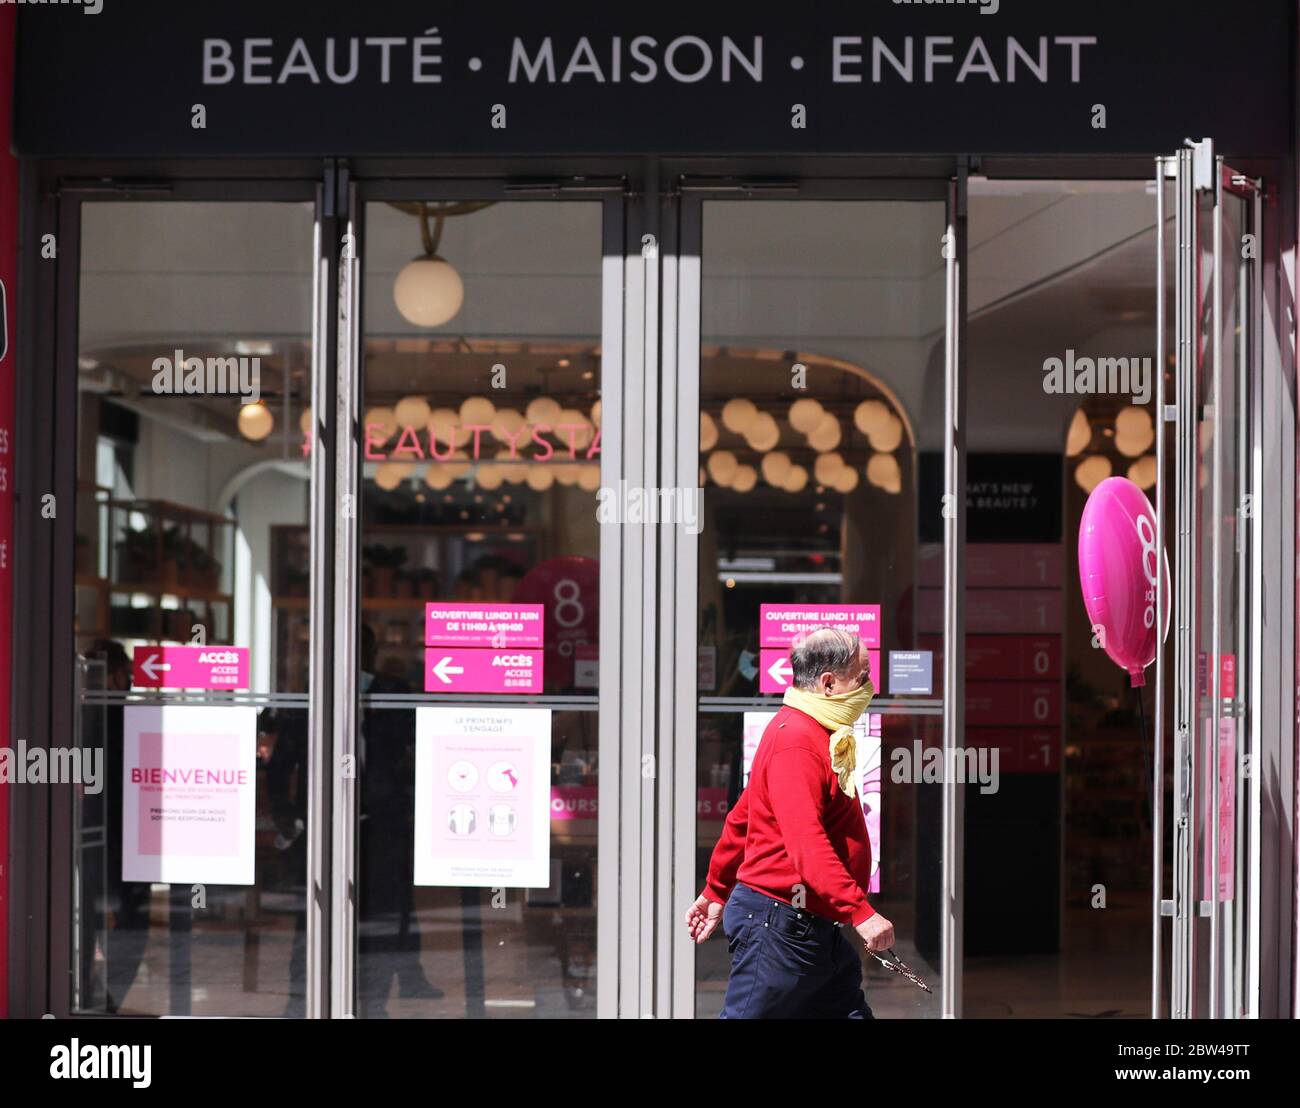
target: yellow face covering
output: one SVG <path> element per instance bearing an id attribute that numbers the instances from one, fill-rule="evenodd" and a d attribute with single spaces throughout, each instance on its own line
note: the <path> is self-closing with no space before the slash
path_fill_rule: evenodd
<path id="1" fill-rule="evenodd" d="M 846 693 L 827 696 L 793 687 L 786 689 L 783 698 L 783 703 L 810 716 L 823 726 L 832 729 L 829 738 L 829 746 L 832 769 L 836 772 L 841 790 L 851 797 L 857 794 L 856 764 L 857 760 L 857 746 L 853 725 L 865 710 L 874 696 L 874 687 L 868 679 L 860 688 Z"/>

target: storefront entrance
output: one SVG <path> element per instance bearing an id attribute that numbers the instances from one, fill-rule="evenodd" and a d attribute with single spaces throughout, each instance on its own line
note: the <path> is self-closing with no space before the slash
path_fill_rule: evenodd
<path id="1" fill-rule="evenodd" d="M 23 663 L 34 741 L 104 751 L 103 791 L 59 792 L 21 817 L 54 844 L 46 912 L 33 913 L 49 961 L 18 987 L 54 1014 L 556 1017 L 715 1016 L 727 975 L 725 941 L 693 946 L 680 923 L 788 674 L 788 639 L 801 622 L 850 621 L 875 650 L 863 805 L 879 864 L 871 898 L 899 929 L 899 953 L 934 992 L 868 966 L 867 991 L 878 1016 L 1257 1015 L 1263 988 L 1262 794 L 1253 765 L 1273 749 L 1248 705 L 1277 701 L 1258 582 L 1279 571 L 1263 547 L 1261 518 L 1291 519 L 1280 490 L 1260 480 L 1262 450 L 1277 439 L 1260 370 L 1275 345 L 1248 236 L 1264 237 L 1257 180 L 1220 165 L 1206 146 L 1122 170 L 960 163 L 778 166 L 604 161 L 553 173 L 427 175 L 363 164 L 255 180 L 186 168 L 159 181 L 56 170 L 31 226 L 59 243 L 40 290 L 48 379 L 26 397 L 25 417 L 49 429 L 24 487 L 58 502 L 31 597 L 52 597 L 53 638 Z M 1085 493 L 1112 472 L 1130 476 L 1152 497 L 1174 584 L 1152 598 L 1172 623 L 1145 705 L 1095 645 L 1080 605 L 1074 546 Z M 1150 389 L 1059 393 L 1045 386 L 1044 361 L 1069 354 L 1147 359 Z"/>

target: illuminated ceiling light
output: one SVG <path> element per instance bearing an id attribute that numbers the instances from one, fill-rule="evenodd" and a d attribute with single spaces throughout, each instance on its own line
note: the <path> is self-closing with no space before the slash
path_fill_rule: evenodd
<path id="1" fill-rule="evenodd" d="M 312 408 L 308 405 L 300 415 L 299 424 L 300 429 L 303 435 L 309 435 L 313 434 L 314 428 L 314 424 Z"/>
<path id="2" fill-rule="evenodd" d="M 1151 416 L 1145 408 L 1131 405 L 1122 409 L 1115 418 L 1115 446 L 1119 452 L 1129 457 L 1138 457 L 1147 451 L 1154 442 L 1155 432 Z"/>
<path id="3" fill-rule="evenodd" d="M 767 483 L 775 487 L 782 488 L 792 466 L 791 460 L 785 452 L 775 451 L 765 455 L 761 462 L 761 468 L 762 474 Z"/>
<path id="4" fill-rule="evenodd" d="M 509 408 L 496 410 L 491 425 L 492 433 L 500 442 L 510 442 L 516 437 L 525 424 L 524 414 Z"/>
<path id="5" fill-rule="evenodd" d="M 462 451 L 456 451 L 452 456 L 451 460 L 437 464 L 446 469 L 451 475 L 453 479 L 460 478 L 467 476 L 471 468 L 467 455 Z"/>
<path id="6" fill-rule="evenodd" d="M 427 468 L 424 479 L 427 486 L 436 490 L 446 490 L 452 483 L 455 477 L 446 466 L 432 465 Z"/>
<path id="7" fill-rule="evenodd" d="M 702 489 L 707 483 L 707 476 L 705 468 L 702 466 L 699 467 L 698 482 L 698 486 Z"/>
<path id="8" fill-rule="evenodd" d="M 554 473 L 547 466 L 539 464 L 529 466 L 526 480 L 527 486 L 536 491 L 545 491 L 553 485 L 555 480 Z"/>
<path id="9" fill-rule="evenodd" d="M 424 429 L 427 425 L 431 412 L 430 404 L 422 397 L 413 395 L 402 398 L 394 407 L 394 416 L 399 426 L 405 428 Z"/>
<path id="10" fill-rule="evenodd" d="M 504 481 L 504 477 L 500 467 L 490 464 L 485 465 L 481 464 L 475 468 L 475 483 L 478 487 L 491 491 L 498 489 Z"/>
<path id="11" fill-rule="evenodd" d="M 432 411 L 427 425 L 442 449 L 449 443 L 455 446 L 463 446 L 471 436 L 470 430 L 460 424 L 459 413 L 449 408 L 440 408 Z"/>
<path id="12" fill-rule="evenodd" d="M 799 493 L 807 486 L 809 478 L 808 470 L 799 464 L 791 467 L 783 486 L 786 492 Z"/>
<path id="13" fill-rule="evenodd" d="M 1132 463 L 1127 470 L 1127 477 L 1145 491 L 1151 488 L 1156 484 L 1157 470 L 1156 458 L 1152 455 L 1144 455 Z"/>
<path id="14" fill-rule="evenodd" d="M 485 397 L 476 396 L 465 399 L 459 410 L 460 422 L 465 426 L 473 425 L 490 426 L 496 413 L 496 409 L 492 402 Z"/>
<path id="15" fill-rule="evenodd" d="M 707 468 L 710 476 L 718 485 L 729 486 L 739 466 L 735 453 L 727 450 L 720 450 L 711 454 L 707 461 Z"/>
<path id="16" fill-rule="evenodd" d="M 858 472 L 852 467 L 844 466 L 831 482 L 831 487 L 841 494 L 847 494 L 853 492 L 859 484 Z"/>
<path id="17" fill-rule="evenodd" d="M 1070 425 L 1067 437 L 1066 452 L 1066 457 L 1074 457 L 1082 453 L 1087 447 L 1091 441 L 1093 430 L 1081 406 L 1075 412 Z"/>
<path id="18" fill-rule="evenodd" d="M 551 468 L 554 472 L 556 482 L 564 486 L 572 487 L 578 484 L 580 477 L 580 466 L 572 463 L 553 464 Z"/>
<path id="19" fill-rule="evenodd" d="M 398 424 L 393 409 L 381 406 L 372 408 L 365 413 L 364 421 L 367 429 L 377 428 L 382 431 L 386 439 L 391 437 L 398 432 Z"/>
<path id="20" fill-rule="evenodd" d="M 396 489 L 401 483 L 403 479 L 403 473 L 395 463 L 381 463 L 375 468 L 373 480 L 382 489 L 389 491 Z"/>
<path id="21" fill-rule="evenodd" d="M 269 436 L 274 426 L 274 420 L 271 411 L 259 401 L 241 406 L 237 419 L 238 429 L 243 436 L 251 441 L 260 442 Z"/>
<path id="22" fill-rule="evenodd" d="M 876 451 L 884 453 L 889 453 L 897 449 L 903 438 L 903 424 L 893 413 L 886 413 L 887 419 L 880 425 L 867 434 L 868 440 Z"/>
<path id="23" fill-rule="evenodd" d="M 527 420 L 530 424 L 542 424 L 552 427 L 557 423 L 562 410 L 560 404 L 551 397 L 539 396 L 531 401 L 528 405 L 525 412 Z"/>
<path id="24" fill-rule="evenodd" d="M 394 300 L 400 314 L 413 325 L 423 327 L 438 327 L 448 322 L 458 314 L 464 302 L 464 284 L 455 267 L 438 255 L 445 219 L 450 215 L 468 214 L 485 206 L 481 203 L 434 205 L 421 202 L 412 206 L 397 205 L 400 209 L 416 215 L 419 220 L 423 253 L 405 266 L 398 274 L 393 287 Z M 431 214 L 434 222 L 430 227 Z"/>
<path id="25" fill-rule="evenodd" d="M 443 258 L 435 255 L 418 257 L 409 262 L 399 273 L 393 287 L 394 300 L 399 313 L 410 323 L 418 327 L 434 328 L 447 323 L 458 314 L 464 302 L 464 284 L 457 270 Z"/>
<path id="26" fill-rule="evenodd" d="M 845 465 L 843 459 L 840 454 L 832 452 L 819 454 L 814 463 L 813 472 L 814 477 L 819 484 L 833 486 L 836 478 Z"/>
<path id="27" fill-rule="evenodd" d="M 879 400 L 872 399 L 864 401 L 858 405 L 854 412 L 854 424 L 861 433 L 868 436 L 884 427 L 887 423 L 891 413 L 887 405 Z"/>
<path id="28" fill-rule="evenodd" d="M 577 450 L 586 449 L 594 439 L 595 430 L 584 414 L 576 409 L 562 409 L 556 426 L 564 430 L 557 430 L 557 436 L 565 446 L 569 446 L 571 435 L 573 448 Z"/>
<path id="29" fill-rule="evenodd" d="M 590 419 L 593 425 L 598 428 L 601 426 L 602 404 L 601 400 L 597 399 L 593 404 L 590 411 Z"/>
<path id="30" fill-rule="evenodd" d="M 527 466 L 520 462 L 499 464 L 505 482 L 512 485 L 520 485 L 525 483 L 527 475 Z"/>
<path id="31" fill-rule="evenodd" d="M 791 404 L 788 414 L 788 418 L 791 425 L 795 430 L 806 435 L 811 434 L 826 415 L 825 410 L 817 400 L 810 398 L 801 398 Z"/>
<path id="32" fill-rule="evenodd" d="M 901 474 L 897 459 L 890 453 L 876 453 L 869 459 L 865 472 L 868 482 L 874 486 L 888 492 L 898 492 L 901 488 Z"/>
<path id="33" fill-rule="evenodd" d="M 732 479 L 731 487 L 735 492 L 746 493 L 752 491 L 757 485 L 758 471 L 751 465 L 740 465 Z"/>
<path id="34" fill-rule="evenodd" d="M 579 479 L 578 483 L 580 488 L 589 492 L 599 490 L 601 482 L 600 466 L 596 464 L 588 464 L 580 467 Z"/>
<path id="35" fill-rule="evenodd" d="M 1075 481 L 1085 492 L 1090 494 L 1101 482 L 1112 475 L 1112 465 L 1109 459 L 1103 455 L 1092 455 L 1083 459 L 1075 469 Z"/>
<path id="36" fill-rule="evenodd" d="M 763 452 L 773 449 L 778 443 L 780 438 L 780 431 L 776 421 L 769 413 L 759 411 L 744 432 L 744 436 L 747 443 L 754 451 Z"/>
<path id="37" fill-rule="evenodd" d="M 753 402 L 745 398 L 733 398 L 723 407 L 721 416 L 723 425 L 729 430 L 738 434 L 743 434 L 746 428 L 750 426 L 759 413 Z"/>
<path id="38" fill-rule="evenodd" d="M 833 450 L 841 444 L 842 432 L 838 419 L 832 413 L 826 413 L 808 436 L 808 443 L 814 449 L 820 452 Z"/>
<path id="39" fill-rule="evenodd" d="M 718 441 L 719 434 L 716 423 L 709 413 L 701 411 L 700 416 L 700 451 L 708 451 L 714 448 Z"/>

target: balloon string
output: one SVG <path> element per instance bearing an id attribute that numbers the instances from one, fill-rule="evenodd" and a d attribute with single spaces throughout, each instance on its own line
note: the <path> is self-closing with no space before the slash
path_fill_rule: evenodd
<path id="1" fill-rule="evenodd" d="M 1144 784 L 1143 795 L 1147 827 L 1153 834 L 1152 813 L 1152 792 L 1154 785 L 1147 749 L 1145 713 L 1142 689 L 1139 685 L 1136 690 L 1138 700 L 1140 723 L 1140 745 L 1143 763 L 1143 778 Z"/>

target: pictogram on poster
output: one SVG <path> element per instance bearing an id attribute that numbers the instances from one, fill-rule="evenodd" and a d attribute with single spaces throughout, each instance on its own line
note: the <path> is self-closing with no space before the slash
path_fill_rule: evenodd
<path id="1" fill-rule="evenodd" d="M 427 707 L 416 709 L 416 797 L 414 857 L 415 885 L 451 887 L 547 888 L 550 884 L 551 756 L 551 713 L 549 709 Z"/>

